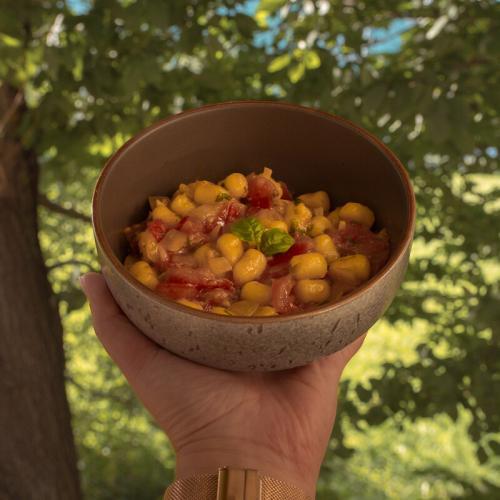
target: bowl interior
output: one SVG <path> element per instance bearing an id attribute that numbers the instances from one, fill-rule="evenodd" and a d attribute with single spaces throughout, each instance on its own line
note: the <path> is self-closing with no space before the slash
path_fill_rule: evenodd
<path id="1" fill-rule="evenodd" d="M 289 105 L 260 102 L 248 103 L 232 103 L 202 108 L 194 112 L 182 114 L 149 129 L 132 140 L 113 157 L 96 193 L 94 215 L 112 251 L 121 261 L 126 253 L 126 244 L 121 231 L 128 225 L 141 221 L 147 215 L 147 198 L 151 195 L 170 195 L 182 182 L 187 183 L 197 179 L 220 180 L 229 173 L 259 171 L 265 166 L 272 168 L 276 179 L 284 180 L 295 194 L 324 189 L 329 193 L 334 207 L 349 201 L 356 201 L 367 205 L 374 210 L 378 227 L 386 227 L 391 237 L 392 250 L 399 247 L 406 235 L 410 219 L 410 195 L 393 155 L 364 132 L 347 122 L 324 113 Z"/>

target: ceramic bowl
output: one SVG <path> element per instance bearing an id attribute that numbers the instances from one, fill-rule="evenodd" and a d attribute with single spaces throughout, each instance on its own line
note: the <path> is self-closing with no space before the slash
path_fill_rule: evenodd
<path id="1" fill-rule="evenodd" d="M 414 228 L 415 214 L 414 194 L 406 171 L 398 159 L 381 141 L 351 122 L 318 110 L 277 102 L 245 101 L 210 105 L 170 117 L 148 128 L 130 140 L 108 160 L 98 180 L 93 199 L 93 221 L 96 243 L 103 273 L 113 296 L 129 319 L 150 338 L 173 353 L 199 363 L 223 369 L 245 371 L 272 371 L 300 366 L 341 349 L 369 329 L 391 303 L 403 279 L 407 265 Z M 276 178 L 283 180 L 298 193 L 323 189 L 328 191 L 334 207 L 351 200 L 366 204 L 374 210 L 378 226 L 387 228 L 391 238 L 391 255 L 385 267 L 365 284 L 339 302 L 308 312 L 286 316 L 246 318 L 220 316 L 197 311 L 161 298 L 129 276 L 122 263 L 127 248 L 122 229 L 147 217 L 147 196 L 170 194 L 181 184 L 200 179 L 219 180 L 234 171 L 248 172 L 261 170 L 264 165 L 272 168 Z"/>

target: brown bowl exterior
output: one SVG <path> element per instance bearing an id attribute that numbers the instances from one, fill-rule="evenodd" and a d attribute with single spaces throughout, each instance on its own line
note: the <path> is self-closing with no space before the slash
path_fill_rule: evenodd
<path id="1" fill-rule="evenodd" d="M 297 367 L 339 350 L 365 332 L 382 315 L 393 299 L 403 279 L 408 261 L 415 221 L 415 200 L 408 176 L 397 158 L 378 140 L 362 129 L 343 119 L 317 110 L 277 102 L 247 101 L 207 106 L 175 116 L 154 125 L 126 143 L 107 163 L 96 186 L 93 203 L 93 221 L 97 248 L 104 276 L 113 296 L 130 320 L 150 338 L 173 353 L 199 363 L 218 368 L 243 371 L 268 371 Z M 147 212 L 145 201 L 149 195 L 172 193 L 180 183 L 203 178 L 217 180 L 234 171 L 250 172 L 266 165 L 273 169 L 275 176 L 295 188 L 298 193 L 321 189 L 328 190 L 335 205 L 351 200 L 367 204 L 374 210 L 380 227 L 387 227 L 391 237 L 391 256 L 385 267 L 366 284 L 338 303 L 324 306 L 314 311 L 288 316 L 265 318 L 240 318 L 220 316 L 193 310 L 161 298 L 131 278 L 121 263 L 127 249 L 121 232 L 126 225 L 142 220 Z"/>

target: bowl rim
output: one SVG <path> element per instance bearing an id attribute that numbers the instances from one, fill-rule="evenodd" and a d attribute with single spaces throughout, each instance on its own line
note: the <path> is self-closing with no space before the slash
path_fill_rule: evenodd
<path id="1" fill-rule="evenodd" d="M 217 320 L 230 323 L 259 324 L 294 321 L 332 312 L 357 299 L 389 274 L 403 257 L 413 238 L 416 215 L 416 201 L 409 175 L 400 160 L 379 138 L 347 119 L 320 109 L 283 101 L 261 100 L 231 100 L 202 106 L 175 114 L 162 119 L 147 127 L 129 139 L 107 159 L 97 179 L 92 198 L 92 222 L 96 243 L 122 278 L 138 291 L 162 307 L 189 314 L 208 320 Z M 365 283 L 337 302 L 321 306 L 311 310 L 292 314 L 266 317 L 255 317 L 227 316 L 193 309 L 158 295 L 144 285 L 132 278 L 111 248 L 101 224 L 99 207 L 100 193 L 105 180 L 115 164 L 129 147 L 163 126 L 190 116 L 223 108 L 237 108 L 251 107 L 256 105 L 272 108 L 280 108 L 314 115 L 325 118 L 351 130 L 370 142 L 381 151 L 398 173 L 405 190 L 409 210 L 403 239 L 393 251 L 383 268 Z"/>

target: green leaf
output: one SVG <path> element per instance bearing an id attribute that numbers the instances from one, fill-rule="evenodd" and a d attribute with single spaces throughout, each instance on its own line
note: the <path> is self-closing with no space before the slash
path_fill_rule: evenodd
<path id="1" fill-rule="evenodd" d="M 310 50 L 305 53 L 303 60 L 306 68 L 309 69 L 315 69 L 321 66 L 321 60 L 319 56 L 316 51 Z"/>
<path id="2" fill-rule="evenodd" d="M 247 217 L 239 220 L 233 223 L 231 227 L 231 232 L 243 241 L 254 244 L 259 245 L 263 234 L 265 230 L 265 228 L 261 222 L 254 217 Z"/>
<path id="3" fill-rule="evenodd" d="M 291 58 L 290 54 L 283 54 L 273 59 L 269 64 L 267 68 L 268 72 L 273 73 L 281 70 L 290 64 L 291 60 Z"/>
<path id="4" fill-rule="evenodd" d="M 220 202 L 226 200 L 231 200 L 231 196 L 229 194 L 225 193 L 219 193 L 216 198 L 216 202 Z"/>
<path id="5" fill-rule="evenodd" d="M 0 44 L 4 45 L 8 47 L 18 47 L 21 45 L 21 41 L 18 39 L 4 33 L 0 33 Z"/>
<path id="6" fill-rule="evenodd" d="M 265 255 L 270 256 L 280 253 L 286 252 L 294 243 L 294 238 L 290 236 L 287 232 L 277 228 L 273 228 L 264 232 L 261 240 L 260 249 Z"/>
<path id="7" fill-rule="evenodd" d="M 291 82 L 294 83 L 298 82 L 303 76 L 305 72 L 305 64 L 302 62 L 290 67 L 288 71 L 288 76 Z"/>

